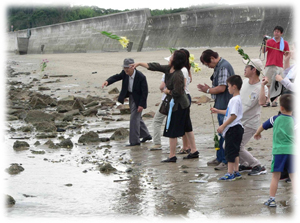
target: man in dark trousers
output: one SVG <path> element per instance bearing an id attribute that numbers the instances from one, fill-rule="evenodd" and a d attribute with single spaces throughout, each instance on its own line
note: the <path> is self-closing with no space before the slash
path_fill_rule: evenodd
<path id="1" fill-rule="evenodd" d="M 146 77 L 139 71 L 129 66 L 134 63 L 134 59 L 128 58 L 124 59 L 123 68 L 122 72 L 114 75 L 110 77 L 103 83 L 102 87 L 110 85 L 118 81 L 122 80 L 122 88 L 118 98 L 118 101 L 123 104 L 125 98 L 129 97 L 129 104 L 131 112 L 130 121 L 130 129 L 129 142 L 130 144 L 125 146 L 133 146 L 140 145 L 141 142 L 146 142 L 147 140 L 151 140 L 152 138 L 141 116 L 142 112 L 147 106 L 148 87 Z M 144 138 L 141 140 L 140 142 L 140 138 Z"/>
<path id="2" fill-rule="evenodd" d="M 211 79 L 212 83 L 212 88 L 206 84 L 202 85 L 201 83 L 197 85 L 199 91 L 209 94 L 211 94 L 211 98 L 215 100 L 214 107 L 221 110 L 226 110 L 228 103 L 232 96 L 229 93 L 227 85 L 227 78 L 235 74 L 233 69 L 230 63 L 226 60 L 220 57 L 218 53 L 210 49 L 203 51 L 200 60 L 203 64 L 209 68 L 214 69 L 214 72 L 210 79 Z M 221 135 L 219 142 L 220 149 L 216 152 L 217 157 L 211 161 L 206 164 L 216 166 L 214 170 L 221 170 L 227 168 L 227 161 L 225 158 L 225 151 L 223 147 L 224 139 Z M 223 125 L 223 120 L 225 115 L 219 113 L 217 117 L 218 119 L 219 125 Z"/>

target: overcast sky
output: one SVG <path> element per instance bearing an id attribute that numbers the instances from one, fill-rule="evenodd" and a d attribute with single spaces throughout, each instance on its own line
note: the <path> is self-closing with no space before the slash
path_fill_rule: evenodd
<path id="1" fill-rule="evenodd" d="M 257 4 L 258 5 L 265 4 L 274 6 L 274 4 L 283 5 L 287 5 L 286 1 L 272 0 L 227 0 L 214 0 L 210 1 L 204 0 L 186 0 L 182 1 L 178 0 L 177 1 L 157 0 L 137 0 L 139 1 L 131 0 L 9 0 L 11 1 L 6 0 L 2 2 L 2 4 L 11 5 L 29 5 L 27 4 L 36 5 L 58 5 L 65 4 L 69 5 L 96 6 L 100 8 L 109 8 L 122 10 L 127 9 L 137 9 L 141 8 L 160 9 L 164 9 L 164 8 L 168 9 L 173 8 L 188 7 L 193 6 L 210 3 L 213 4 L 229 4 L 233 5 L 240 4 L 249 4 L 253 5 Z M 288 3 L 291 5 L 296 3 Z M 296 2 L 295 0 L 290 2 Z"/>

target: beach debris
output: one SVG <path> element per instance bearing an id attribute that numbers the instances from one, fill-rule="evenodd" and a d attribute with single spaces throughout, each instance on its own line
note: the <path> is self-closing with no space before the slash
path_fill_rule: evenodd
<path id="1" fill-rule="evenodd" d="M 205 180 L 189 180 L 189 183 L 206 183 L 209 181 Z"/>
<path id="2" fill-rule="evenodd" d="M 21 194 L 25 197 L 28 198 L 32 197 L 36 197 L 36 196 L 25 194 Z"/>
<path id="3" fill-rule="evenodd" d="M 57 77 L 62 78 L 71 77 L 74 75 L 49 75 L 49 77 L 50 77 L 59 78 Z"/>
<path id="4" fill-rule="evenodd" d="M 112 182 L 119 182 L 128 181 L 132 179 L 126 178 L 128 179 L 123 179 L 115 180 Z"/>

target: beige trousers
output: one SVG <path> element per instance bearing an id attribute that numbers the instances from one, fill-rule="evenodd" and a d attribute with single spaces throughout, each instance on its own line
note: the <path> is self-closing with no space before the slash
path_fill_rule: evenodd
<path id="1" fill-rule="evenodd" d="M 247 127 L 244 126 L 244 132 L 242 140 L 240 147 L 239 157 L 239 161 L 240 165 L 248 166 L 253 167 L 259 165 L 261 165 L 259 161 L 255 158 L 253 156 L 250 152 L 245 149 L 245 147 L 246 145 L 253 136 L 257 130 Z"/>

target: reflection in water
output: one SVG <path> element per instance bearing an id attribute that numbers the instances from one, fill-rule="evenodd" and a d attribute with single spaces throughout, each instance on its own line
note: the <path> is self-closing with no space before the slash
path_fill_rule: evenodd
<path id="1" fill-rule="evenodd" d="M 190 160 L 183 160 L 183 155 L 178 155 L 177 163 L 161 163 L 160 161 L 168 156 L 169 148 L 165 146 L 162 151 L 150 151 L 148 148 L 152 143 L 145 143 L 140 146 L 129 148 L 124 146 L 128 140 L 106 142 L 93 145 L 75 145 L 72 150 L 62 149 L 49 149 L 43 145 L 49 139 L 40 139 L 41 146 L 34 146 L 36 139 L 29 134 L 30 149 L 37 150 L 43 150 L 47 153 L 40 155 L 33 155 L 30 150 L 17 152 L 11 148 L 15 140 L 9 138 L 14 134 L 10 133 L 5 136 L 6 147 L 7 167 L 11 163 L 21 163 L 26 170 L 16 176 L 4 175 L 7 187 L 6 193 L 14 197 L 17 203 L 13 208 L 8 209 L 7 216 L 12 218 L 23 217 L 97 217 L 95 216 L 118 218 L 132 216 L 147 218 L 163 218 L 167 217 L 188 218 L 217 218 L 227 216 L 265 216 L 292 213 L 291 206 L 280 204 L 274 211 L 262 205 L 268 193 L 271 174 L 252 177 L 243 174 L 243 180 L 233 182 L 218 182 L 217 178 L 225 173 L 216 171 L 211 167 L 207 167 L 206 162 L 214 156 L 215 151 L 203 146 L 207 135 L 195 135 L 197 144 L 201 154 L 200 159 Z M 65 138 L 70 137 L 76 144 L 80 135 L 75 133 L 80 130 L 82 132 L 117 127 L 121 125 L 126 127 L 129 122 L 113 122 L 109 124 L 95 120 L 88 123 L 84 120 L 81 128 L 63 133 Z M 117 169 L 117 173 L 103 174 L 96 170 L 97 165 L 104 162 L 108 162 Z M 281 183 L 279 190 L 279 200 L 286 200 L 290 191 L 286 191 L 291 185 Z M 209 182 L 202 184 L 188 182 L 191 180 L 203 178 Z M 16 122 L 11 125 L 16 128 L 25 123 Z M 162 144 L 168 146 L 168 138 L 163 138 Z M 110 137 L 110 133 L 104 133 L 99 137 Z M 129 181 L 113 182 L 116 180 L 129 178 Z M 151 119 L 146 121 L 147 126 L 151 126 Z M 56 144 L 59 139 L 52 139 Z"/>

